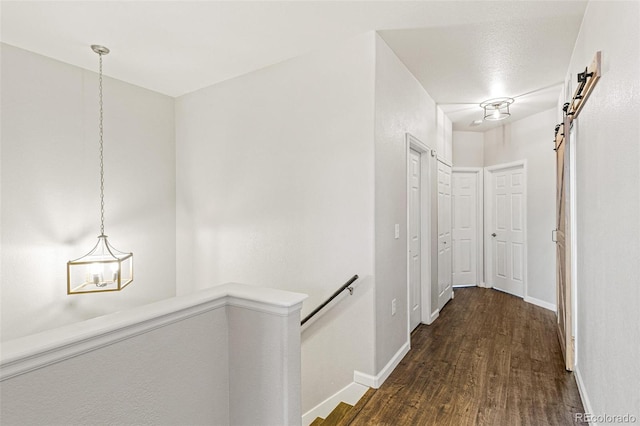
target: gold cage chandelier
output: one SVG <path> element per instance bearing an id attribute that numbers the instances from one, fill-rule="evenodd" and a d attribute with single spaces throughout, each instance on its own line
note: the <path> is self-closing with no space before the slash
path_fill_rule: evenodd
<path id="1" fill-rule="evenodd" d="M 94 247 L 84 256 L 67 262 L 67 294 L 76 294 L 113 291 L 120 291 L 133 281 L 133 254 L 120 251 L 114 248 L 108 241 L 107 237 L 104 233 L 104 170 L 103 147 L 103 94 L 102 57 L 110 52 L 108 48 L 98 45 L 91 45 L 92 50 L 99 55 L 99 142 L 100 164 L 100 234 Z"/>

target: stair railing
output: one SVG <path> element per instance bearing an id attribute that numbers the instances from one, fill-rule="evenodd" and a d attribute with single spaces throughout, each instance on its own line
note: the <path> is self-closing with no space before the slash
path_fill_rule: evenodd
<path id="1" fill-rule="evenodd" d="M 344 291 L 348 289 L 350 294 L 353 295 L 353 289 L 352 284 L 359 278 L 358 274 L 353 276 L 335 292 L 301 321 L 301 326 L 303 325 L 326 306 L 340 294 Z"/>

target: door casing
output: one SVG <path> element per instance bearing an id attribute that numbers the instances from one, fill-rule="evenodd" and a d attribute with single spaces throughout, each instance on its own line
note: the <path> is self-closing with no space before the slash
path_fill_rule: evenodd
<path id="1" fill-rule="evenodd" d="M 422 208 L 421 203 L 421 187 L 422 183 L 421 174 L 421 166 L 422 162 L 421 153 L 411 148 L 410 151 L 410 161 L 408 164 L 408 177 L 409 181 L 408 190 L 409 220 L 408 218 L 409 265 L 408 273 L 410 285 L 409 286 L 409 306 L 410 330 L 411 332 L 422 322 L 421 301 L 421 294 L 422 280 L 421 273 L 423 258 L 421 254 L 424 243 L 422 240 L 421 229 Z"/>
<path id="2" fill-rule="evenodd" d="M 435 163 L 435 151 L 412 134 L 406 132 L 405 140 L 407 183 L 407 194 L 409 194 L 410 153 L 411 149 L 420 153 L 421 159 L 420 207 L 421 215 L 420 225 L 422 246 L 421 253 L 421 323 L 430 324 L 437 318 L 437 310 L 435 314 L 431 311 L 433 275 L 437 270 L 433 265 L 432 254 L 433 250 L 431 238 L 432 234 L 432 196 L 433 192 L 432 185 L 433 180 L 432 175 Z M 409 254 L 410 246 L 409 226 L 407 226 L 407 245 L 406 249 L 407 255 L 407 312 L 410 313 L 410 259 Z M 410 200 L 407 195 L 407 224 L 409 224 Z M 407 330 L 410 330 L 410 315 L 407 315 Z"/>

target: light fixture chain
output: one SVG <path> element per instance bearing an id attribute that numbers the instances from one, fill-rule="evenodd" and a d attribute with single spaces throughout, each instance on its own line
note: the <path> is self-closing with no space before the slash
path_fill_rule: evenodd
<path id="1" fill-rule="evenodd" d="M 102 54 L 99 54 L 99 124 L 99 135 L 100 169 L 100 187 L 101 217 L 101 235 L 104 235 L 104 172 L 103 149 L 103 92 L 102 85 L 103 87 L 102 64 Z"/>

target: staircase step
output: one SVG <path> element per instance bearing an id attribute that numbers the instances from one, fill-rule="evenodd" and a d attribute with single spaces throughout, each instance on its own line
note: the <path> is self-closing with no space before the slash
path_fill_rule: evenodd
<path id="1" fill-rule="evenodd" d="M 337 426 L 344 417 L 349 414 L 353 406 L 343 402 L 340 402 L 336 408 L 332 411 L 322 423 L 322 426 Z"/>
<path id="2" fill-rule="evenodd" d="M 337 426 L 347 426 L 351 424 L 351 423 L 366 405 L 375 393 L 377 389 L 370 388 L 361 398 L 356 404 L 342 419 Z"/>
<path id="3" fill-rule="evenodd" d="M 349 426 L 358 414 L 366 405 L 375 393 L 376 389 L 370 388 L 360 399 L 354 407 L 341 401 L 325 420 L 318 416 L 309 426 Z"/>
<path id="4" fill-rule="evenodd" d="M 322 425 L 324 421 L 325 420 L 320 417 L 318 417 L 309 425 L 312 426 L 318 426 Z"/>

